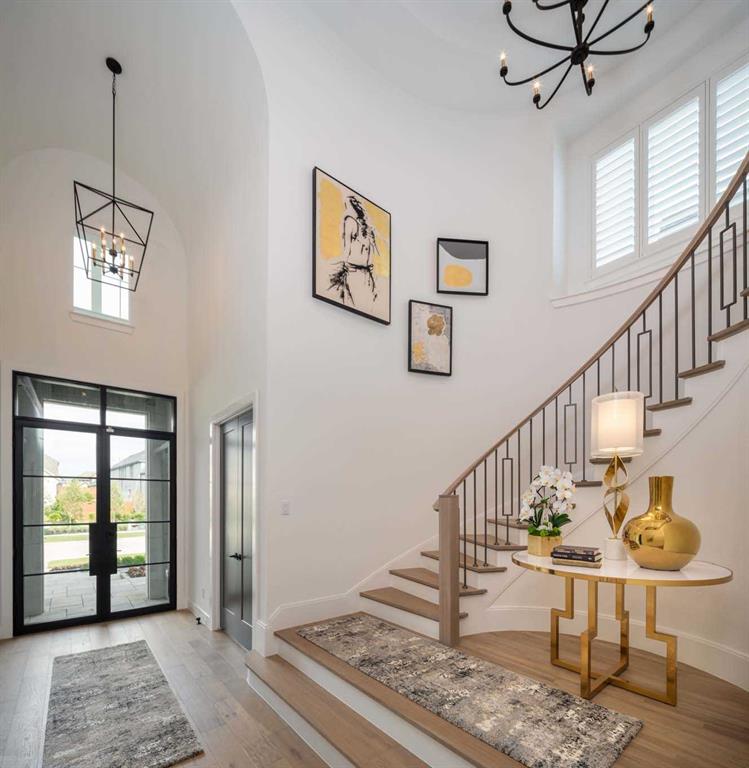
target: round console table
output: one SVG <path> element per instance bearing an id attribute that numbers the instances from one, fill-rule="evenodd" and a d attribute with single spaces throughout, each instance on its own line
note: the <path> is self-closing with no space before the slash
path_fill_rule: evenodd
<path id="1" fill-rule="evenodd" d="M 555 565 L 550 558 L 533 556 L 525 552 L 516 552 L 512 558 L 513 562 L 523 568 L 565 578 L 565 609 L 551 608 L 550 645 L 550 659 L 552 664 L 580 674 L 580 695 L 589 700 L 609 684 L 673 705 L 677 704 L 677 637 L 656 630 L 656 587 L 681 587 L 717 585 L 730 581 L 733 577 L 732 571 L 722 566 L 700 561 L 693 561 L 679 571 L 660 571 L 641 568 L 632 561 L 604 561 L 600 569 L 576 565 Z M 646 591 L 646 637 L 666 643 L 666 686 L 664 691 L 635 684 L 621 677 L 629 664 L 629 612 L 624 609 L 625 585 L 644 586 Z M 615 584 L 616 593 L 616 617 L 620 625 L 619 662 L 610 669 L 596 676 L 592 674 L 592 642 L 598 632 L 598 582 Z M 580 634 L 580 664 L 559 658 L 559 618 L 574 619 L 574 579 L 588 581 L 587 629 Z"/>

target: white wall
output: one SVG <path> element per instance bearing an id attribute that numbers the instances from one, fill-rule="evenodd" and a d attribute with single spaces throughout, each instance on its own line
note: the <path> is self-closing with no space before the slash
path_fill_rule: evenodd
<path id="1" fill-rule="evenodd" d="M 74 229 L 72 182 L 74 178 L 106 189 L 112 167 L 88 155 L 63 149 L 44 149 L 21 154 L 0 170 L 0 365 L 0 637 L 11 634 L 12 598 L 12 486 L 11 477 L 12 413 L 11 370 L 15 369 L 178 396 L 180 430 L 184 421 L 187 372 L 186 324 L 187 318 L 185 255 L 179 235 L 159 201 L 140 185 L 123 174 L 117 178 L 122 195 L 157 211 L 139 289 L 132 297 L 133 327 L 130 334 L 77 322 L 69 316 L 73 306 L 72 253 Z M 187 522 L 184 486 L 178 488 L 178 533 L 181 546 L 185 541 L 182 529 Z M 185 475 L 186 429 L 178 434 L 179 477 Z M 179 593 L 184 603 L 185 558 L 178 562 Z"/>
<path id="2" fill-rule="evenodd" d="M 558 368 L 538 366 L 540 348 L 566 369 L 577 362 L 564 347 L 544 343 L 554 318 L 547 299 L 550 289 L 551 188 L 541 183 L 551 166 L 552 143 L 541 122 L 523 119 L 519 124 L 434 109 L 414 101 L 382 81 L 299 5 L 237 4 L 263 70 L 269 103 L 268 384 L 263 403 L 264 506 L 268 531 L 267 620 L 281 605 L 341 594 L 393 556 L 423 539 L 437 524 L 431 506 L 438 493 L 503 429 L 557 384 Z M 310 294 L 311 244 L 311 173 L 316 164 L 389 210 L 392 216 L 393 322 L 387 328 L 314 300 Z M 448 379 L 407 373 L 407 303 L 410 298 L 439 301 L 455 307 L 454 374 Z M 491 281 L 489 298 L 440 296 L 434 292 L 435 242 L 438 235 L 490 239 Z M 283 499 L 291 501 L 291 516 L 279 516 Z"/>

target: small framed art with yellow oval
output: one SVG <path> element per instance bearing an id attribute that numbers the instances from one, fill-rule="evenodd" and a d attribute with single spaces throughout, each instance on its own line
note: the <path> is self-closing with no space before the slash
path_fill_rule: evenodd
<path id="1" fill-rule="evenodd" d="M 489 261 L 488 256 L 489 246 L 488 241 L 445 238 L 437 238 L 437 293 L 476 295 L 484 296 L 488 295 Z"/>

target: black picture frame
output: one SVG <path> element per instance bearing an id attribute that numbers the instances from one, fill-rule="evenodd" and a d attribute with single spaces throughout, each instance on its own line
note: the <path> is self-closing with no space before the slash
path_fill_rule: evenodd
<path id="1" fill-rule="evenodd" d="M 454 316 L 453 307 L 428 301 L 423 301 L 411 299 L 408 304 L 408 354 L 407 363 L 409 372 L 429 375 L 444 376 L 451 376 L 453 369 L 453 360 Z M 449 325 L 449 371 L 445 372 L 441 371 L 431 371 L 413 367 L 412 363 L 413 357 L 413 350 L 412 346 L 413 338 L 413 309 L 414 305 L 420 305 L 440 308 L 448 311 L 450 320 Z"/>
<path id="2" fill-rule="evenodd" d="M 476 296 L 488 296 L 489 290 L 489 242 L 486 240 L 476 240 L 464 238 L 452 238 L 438 237 L 436 244 L 435 262 L 436 266 L 436 293 L 442 294 Z M 444 243 L 467 243 L 473 245 L 480 245 L 484 247 L 485 251 L 486 266 L 485 273 L 485 285 L 483 291 L 461 290 L 448 290 L 440 287 L 440 246 Z"/>
<path id="3" fill-rule="evenodd" d="M 392 218 L 390 212 L 385 209 L 347 184 L 321 168 L 314 166 L 312 174 L 312 297 L 339 308 L 384 325 L 390 325 L 392 314 Z M 317 282 L 317 198 L 319 174 L 323 174 L 330 179 L 349 190 L 355 195 L 384 212 L 388 218 L 388 257 L 389 263 L 387 318 L 378 317 L 355 307 L 345 304 L 319 292 Z"/>

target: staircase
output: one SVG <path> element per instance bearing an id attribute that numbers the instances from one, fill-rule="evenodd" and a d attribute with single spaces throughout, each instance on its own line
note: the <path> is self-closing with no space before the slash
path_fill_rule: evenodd
<path id="1" fill-rule="evenodd" d="M 647 460 L 649 439 L 663 440 L 663 427 L 657 425 L 665 412 L 692 406 L 694 401 L 687 393 L 693 379 L 722 372 L 727 362 L 720 355 L 724 341 L 749 329 L 749 255 L 747 249 L 747 154 L 729 185 L 682 253 L 655 288 L 593 356 L 555 390 L 546 400 L 477 458 L 443 492 L 434 506 L 440 517 L 439 549 L 423 549 L 407 567 L 389 569 L 390 585 L 360 592 L 362 609 L 454 645 L 472 613 L 486 610 L 513 579 L 512 553 L 526 548 L 527 534 L 518 517 L 521 496 L 541 464 L 553 464 L 574 473 L 579 508 L 599 494 L 606 462 L 589 456 L 591 398 L 617 390 L 637 390 L 645 393 L 645 455 L 635 461 Z M 441 571 L 443 563 L 450 563 L 449 572 Z"/>

